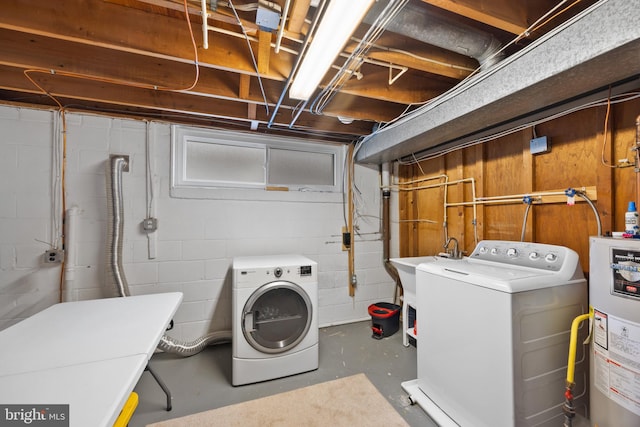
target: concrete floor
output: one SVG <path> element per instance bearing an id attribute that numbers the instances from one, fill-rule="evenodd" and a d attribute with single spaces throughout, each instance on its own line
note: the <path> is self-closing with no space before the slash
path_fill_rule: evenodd
<path id="1" fill-rule="evenodd" d="M 210 347 L 198 354 L 188 358 L 179 358 L 166 354 L 157 354 L 152 358 L 151 366 L 170 388 L 173 396 L 173 411 L 165 411 L 166 397 L 148 372 L 144 373 L 135 390 L 139 395 L 139 405 L 129 424 L 130 427 L 142 427 L 150 423 L 182 416 L 296 389 L 310 385 L 364 372 L 368 378 L 411 426 L 437 427 L 419 406 L 411 406 L 405 393 L 401 386 L 402 382 L 416 378 L 416 347 L 403 347 L 401 332 L 380 340 L 371 339 L 370 321 L 322 328 L 319 335 L 319 370 L 255 384 L 233 387 L 231 383 L 231 344 L 224 344 Z"/>

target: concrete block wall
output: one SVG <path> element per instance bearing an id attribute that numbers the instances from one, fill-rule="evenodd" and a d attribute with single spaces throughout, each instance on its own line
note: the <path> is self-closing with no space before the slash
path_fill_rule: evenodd
<path id="1" fill-rule="evenodd" d="M 77 207 L 77 237 L 74 242 L 76 251 L 72 297 L 80 300 L 113 296 L 113 290 L 106 285 L 107 235 L 106 163 L 111 154 L 130 155 L 130 171 L 123 174 L 124 221 L 123 267 L 132 295 L 172 291 L 184 292 L 184 300 L 175 317 L 175 328 L 169 334 L 178 339 L 190 341 L 210 331 L 231 329 L 231 262 L 237 256 L 288 253 L 300 253 L 318 262 L 319 284 L 319 319 L 321 326 L 367 319 L 367 307 L 374 302 L 392 300 L 394 287 L 382 264 L 378 167 L 356 166 L 356 180 L 361 196 L 358 224 L 360 235 L 355 241 L 355 262 L 358 284 L 355 298 L 348 296 L 348 257 L 342 249 L 340 232 L 344 221 L 342 204 L 318 200 L 301 202 L 253 200 L 235 196 L 233 200 L 178 199 L 170 197 L 170 124 L 153 122 L 148 127 L 145 122 L 97 115 L 67 113 L 66 208 Z M 60 266 L 43 263 L 42 255 L 56 230 L 50 181 L 56 172 L 53 163 L 57 113 L 0 105 L 0 192 L 3 202 L 0 206 L 0 329 L 5 328 L 57 302 L 60 294 Z M 152 206 L 154 216 L 158 218 L 158 230 L 148 235 L 141 230 L 140 224 L 148 208 L 147 165 L 151 170 L 154 187 Z M 147 155 L 147 137 L 150 148 Z"/>

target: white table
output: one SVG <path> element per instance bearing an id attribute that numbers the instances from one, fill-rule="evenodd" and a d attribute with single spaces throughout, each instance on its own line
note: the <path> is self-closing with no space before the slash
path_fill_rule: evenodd
<path id="1" fill-rule="evenodd" d="M 70 404 L 70 427 L 99 426 L 112 426 L 154 352 L 158 343 L 182 300 L 182 293 L 175 292 L 140 296 L 83 301 L 57 304 L 7 329 L 0 332 L 0 404 Z"/>

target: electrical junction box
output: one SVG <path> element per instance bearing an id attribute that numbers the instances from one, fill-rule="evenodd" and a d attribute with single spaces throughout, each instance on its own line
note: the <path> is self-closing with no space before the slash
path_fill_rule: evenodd
<path id="1" fill-rule="evenodd" d="M 260 0 L 258 6 L 256 14 L 256 24 L 262 31 L 275 32 L 279 26 L 280 20 L 280 6 L 276 3 L 268 1 Z"/>
<path id="2" fill-rule="evenodd" d="M 142 221 L 141 225 L 143 231 L 148 233 L 156 231 L 158 226 L 156 218 L 146 218 Z"/>
<path id="3" fill-rule="evenodd" d="M 531 154 L 540 154 L 549 152 L 550 148 L 548 139 L 545 135 L 541 137 L 538 137 L 530 140 L 530 150 Z"/>

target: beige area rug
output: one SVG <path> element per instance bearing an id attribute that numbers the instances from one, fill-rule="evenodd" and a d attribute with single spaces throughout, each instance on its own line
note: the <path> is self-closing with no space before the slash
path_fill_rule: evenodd
<path id="1" fill-rule="evenodd" d="M 335 427 L 380 426 L 391 427 L 408 425 L 395 409 L 377 390 L 363 373 L 352 376 L 314 385 L 291 391 L 183 417 L 151 424 L 146 427 L 182 427 L 227 426 L 257 427 L 282 426 L 328 426 Z"/>

